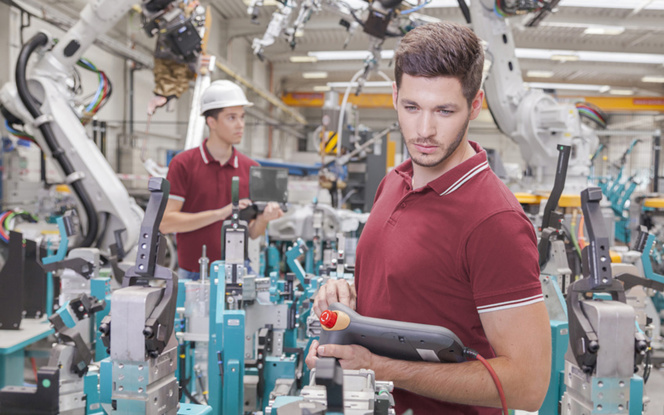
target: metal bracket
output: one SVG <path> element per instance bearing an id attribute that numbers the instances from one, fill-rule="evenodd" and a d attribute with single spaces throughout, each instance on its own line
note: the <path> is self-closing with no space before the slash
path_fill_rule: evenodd
<path id="1" fill-rule="evenodd" d="M 599 204 L 602 198 L 601 188 L 593 187 L 581 191 L 581 201 L 590 243 L 583 251 L 583 271 L 584 277 L 570 285 L 567 297 L 570 340 L 570 351 L 579 367 L 587 374 L 591 374 L 595 369 L 597 356 L 600 346 L 597 334 L 583 310 L 582 303 L 594 293 L 599 292 L 611 294 L 613 300 L 626 303 L 623 283 L 612 278 L 612 274 L 608 249 L 609 245 L 608 232 L 604 224 Z"/>
<path id="2" fill-rule="evenodd" d="M 42 114 L 34 120 L 32 124 L 36 127 L 38 128 L 42 125 L 46 123 L 51 122 L 54 120 L 53 116 L 50 114 Z"/>
<path id="3" fill-rule="evenodd" d="M 168 199 L 170 188 L 169 182 L 162 178 L 154 177 L 149 180 L 148 187 L 151 193 L 140 231 L 136 265 L 127 270 L 122 281 L 122 288 L 136 285 L 149 286 L 150 280 L 166 280 L 162 298 L 146 320 L 143 334 L 145 338 L 146 351 L 150 357 L 156 357 L 163 352 L 171 336 L 173 329 L 177 295 L 177 277 L 171 270 L 157 264 L 160 238 L 159 227 Z M 111 320 L 109 315 L 103 319 L 100 330 L 104 334 L 102 338 L 106 346 L 110 347 Z"/>
<path id="4" fill-rule="evenodd" d="M 560 220 L 562 216 L 553 211 L 557 208 L 559 200 L 565 185 L 567 171 L 569 159 L 571 152 L 571 146 L 563 145 L 557 145 L 559 153 L 555 178 L 554 185 L 544 210 L 543 218 L 541 228 L 542 233 L 538 247 L 540 268 L 544 268 L 544 266 L 549 259 L 550 243 L 552 238 L 558 238 L 558 231 L 561 227 Z"/>
<path id="5" fill-rule="evenodd" d="M 67 184 L 71 184 L 77 181 L 81 180 L 85 178 L 85 173 L 83 172 L 78 171 L 72 173 L 66 177 L 65 181 Z"/>

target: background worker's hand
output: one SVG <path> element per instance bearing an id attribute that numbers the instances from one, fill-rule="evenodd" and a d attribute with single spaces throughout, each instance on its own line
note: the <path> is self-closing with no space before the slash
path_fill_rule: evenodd
<path id="1" fill-rule="evenodd" d="M 266 206 L 262 214 L 261 215 L 263 219 L 268 222 L 282 217 L 284 213 L 281 209 L 278 203 L 274 202 L 269 202 Z"/>
<path id="2" fill-rule="evenodd" d="M 349 284 L 345 279 L 335 280 L 329 279 L 318 291 L 315 297 L 313 309 L 317 316 L 320 316 L 322 312 L 328 309 L 330 304 L 335 302 L 339 302 L 355 310 L 356 306 L 356 294 L 355 287 Z"/>

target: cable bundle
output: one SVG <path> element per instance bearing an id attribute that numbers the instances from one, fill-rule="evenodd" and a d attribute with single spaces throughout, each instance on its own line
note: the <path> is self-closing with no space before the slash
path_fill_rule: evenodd
<path id="1" fill-rule="evenodd" d="M 547 6 L 548 2 L 541 0 L 515 0 L 511 6 L 507 5 L 507 0 L 496 0 L 494 4 L 494 11 L 498 16 L 505 17 L 513 16 L 533 12 L 538 12 Z"/>
<path id="2" fill-rule="evenodd" d="M 0 240 L 6 243 L 10 242 L 9 241 L 9 231 L 13 228 L 12 219 L 13 221 L 16 217 L 24 219 L 31 223 L 37 223 L 37 217 L 29 212 L 21 210 L 9 210 L 0 214 Z"/>
<path id="3" fill-rule="evenodd" d="M 25 140 L 35 144 L 39 147 L 39 145 L 35 140 L 33 136 L 25 132 L 12 127 L 10 123 L 6 120 L 5 121 L 5 126 L 8 132 L 19 139 L 20 140 Z"/>
<path id="4" fill-rule="evenodd" d="M 576 107 L 579 112 L 579 115 L 589 119 L 595 123 L 602 128 L 606 128 L 607 124 L 607 115 L 598 107 L 588 102 L 576 102 Z"/>
<path id="5" fill-rule="evenodd" d="M 82 121 L 85 125 L 106 103 L 112 94 L 112 84 L 104 71 L 99 70 L 94 64 L 85 58 L 81 58 L 77 63 L 78 66 L 97 74 L 99 82 L 98 88 L 91 100 L 84 109 L 84 112 Z"/>

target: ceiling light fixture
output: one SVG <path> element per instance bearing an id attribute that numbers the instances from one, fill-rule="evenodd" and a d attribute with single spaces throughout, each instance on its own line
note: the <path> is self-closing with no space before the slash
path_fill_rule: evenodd
<path id="1" fill-rule="evenodd" d="M 316 51 L 308 52 L 308 56 L 316 57 L 319 61 L 338 60 L 363 60 L 369 57 L 372 54 L 368 51 L 364 50 L 359 50 L 355 51 Z M 381 53 L 381 59 L 391 59 L 394 55 L 394 50 L 382 50 Z"/>
<path id="2" fill-rule="evenodd" d="M 315 63 L 319 60 L 316 57 L 312 56 L 290 56 L 289 58 L 290 62 L 295 63 Z"/>
<path id="3" fill-rule="evenodd" d="M 584 34 L 595 35 L 620 35 L 625 31 L 625 27 L 615 26 L 589 26 L 584 30 Z"/>
<path id="4" fill-rule="evenodd" d="M 609 94 L 614 95 L 620 95 L 625 96 L 634 95 L 634 91 L 630 89 L 610 89 L 609 92 Z"/>
<path id="5" fill-rule="evenodd" d="M 578 55 L 572 54 L 554 54 L 550 56 L 550 60 L 558 61 L 562 62 L 577 61 L 580 59 Z"/>
<path id="6" fill-rule="evenodd" d="M 664 76 L 643 76 L 641 80 L 642 82 L 651 83 L 664 83 Z"/>
<path id="7" fill-rule="evenodd" d="M 550 71 L 538 70 L 529 70 L 526 75 L 529 77 L 540 78 L 549 78 L 553 77 L 554 73 L 554 72 Z"/>
<path id="8" fill-rule="evenodd" d="M 277 6 L 278 4 L 282 4 L 279 1 L 275 0 L 263 0 L 262 5 L 263 6 L 268 7 L 273 6 Z M 247 6 L 249 6 L 251 4 L 251 0 L 243 0 L 243 3 Z"/>
<path id="9" fill-rule="evenodd" d="M 338 88 L 355 87 L 359 86 L 357 82 L 349 83 L 351 82 L 328 82 L 327 85 L 332 88 Z M 366 87 L 391 87 L 393 83 L 386 81 L 371 81 L 369 82 L 365 82 L 363 86 Z"/>
<path id="10" fill-rule="evenodd" d="M 328 73 L 323 71 L 319 71 L 317 72 L 304 72 L 302 73 L 302 77 L 306 79 L 324 79 L 328 77 Z"/>
<path id="11" fill-rule="evenodd" d="M 569 56 L 574 56 L 578 60 L 583 61 L 606 62 L 642 64 L 664 64 L 664 54 L 647 54 L 639 53 L 607 52 L 585 51 L 559 50 L 533 49 L 525 48 L 515 48 L 515 54 L 518 58 L 529 59 L 542 59 L 546 60 L 551 59 L 556 55 Z"/>
<path id="12" fill-rule="evenodd" d="M 643 4 L 643 0 L 602 0 L 602 8 L 627 9 L 634 9 Z M 567 7 L 585 7 L 596 8 L 598 7 L 597 0 L 562 0 L 558 6 Z M 659 2 L 650 2 L 645 7 L 646 10 L 660 10 L 664 9 L 664 4 L 658 1 Z"/>
<path id="13" fill-rule="evenodd" d="M 525 85 L 531 88 L 542 89 L 570 90 L 592 91 L 596 91 L 600 92 L 604 86 L 600 85 L 586 84 L 577 84 L 555 83 L 533 82 L 525 83 Z"/>
<path id="14" fill-rule="evenodd" d="M 331 87 L 326 85 L 317 85 L 319 86 L 314 86 L 313 89 L 316 92 L 327 92 L 331 90 Z"/>
<path id="15" fill-rule="evenodd" d="M 664 54 L 627 53 L 619 52 L 604 52 L 542 49 L 520 48 L 516 48 L 515 51 L 516 58 L 529 59 L 551 60 L 556 55 L 564 57 L 558 59 L 601 62 L 627 63 L 636 64 L 655 64 L 664 65 Z M 315 57 L 320 61 L 327 60 L 363 60 L 369 56 L 369 51 L 314 51 L 308 52 L 308 56 Z M 383 50 L 381 53 L 381 59 L 392 59 L 394 55 L 394 50 Z"/>

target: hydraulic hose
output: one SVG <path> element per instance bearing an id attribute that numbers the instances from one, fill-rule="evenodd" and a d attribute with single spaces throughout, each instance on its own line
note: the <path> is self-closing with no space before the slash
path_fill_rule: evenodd
<path id="1" fill-rule="evenodd" d="M 28 61 L 32 53 L 40 46 L 45 46 L 48 41 L 47 35 L 41 32 L 33 36 L 22 48 L 18 58 L 15 75 L 18 93 L 22 102 L 35 120 L 43 115 L 40 110 L 39 105 L 28 89 L 26 74 Z M 91 246 L 95 240 L 98 232 L 98 218 L 89 196 L 82 184 L 80 180 L 76 180 L 71 185 L 84 208 L 88 221 L 88 227 L 87 234 L 80 246 L 85 247 Z M 59 145 L 49 121 L 40 123 L 39 128 L 52 154 L 63 170 L 67 177 L 76 171 L 63 150 Z"/>

